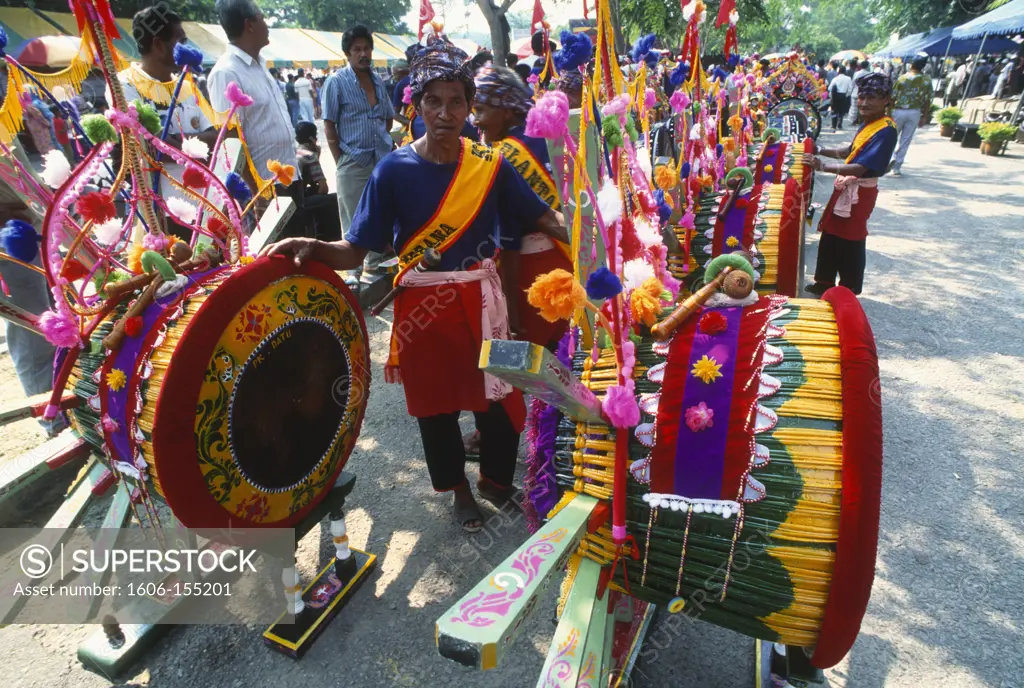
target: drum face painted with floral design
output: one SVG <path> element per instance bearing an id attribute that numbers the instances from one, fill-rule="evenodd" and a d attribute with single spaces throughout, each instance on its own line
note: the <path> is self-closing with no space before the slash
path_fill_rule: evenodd
<path id="1" fill-rule="evenodd" d="M 860 305 L 848 290 L 836 288 L 822 301 L 765 297 L 746 307 L 707 307 L 668 342 L 637 344 L 634 377 L 642 419 L 631 435 L 627 519 L 634 557 L 613 567 L 612 585 L 638 598 L 715 623 L 750 636 L 808 648 L 816 646 L 814 664 L 825 667 L 840 661 L 856 637 L 873 578 L 881 473 L 881 422 L 874 341 Z M 567 489 L 609 499 L 613 480 L 615 433 L 608 426 L 561 419 L 554 451 L 558 482 Z M 615 383 L 615 360 L 609 350 L 596 357 L 578 353 L 574 366 L 583 383 L 600 396 Z M 581 547 L 584 555 L 611 566 L 617 556 L 607 525 L 586 536 Z"/>
<path id="2" fill-rule="evenodd" d="M 94 334 L 92 351 L 82 353 L 72 380 L 73 390 L 86 401 L 72 414 L 76 430 L 105 453 L 113 469 L 136 479 L 145 479 L 166 500 L 176 517 L 189 527 L 287 527 L 299 521 L 334 484 L 358 436 L 369 388 L 369 364 L 365 327 L 356 300 L 335 273 L 317 262 L 296 269 L 291 261 L 263 259 L 244 267 L 223 267 L 192 274 L 188 286 L 147 306 L 137 332 L 131 333 L 117 351 L 104 351 L 101 342 L 125 307 L 116 308 Z"/>

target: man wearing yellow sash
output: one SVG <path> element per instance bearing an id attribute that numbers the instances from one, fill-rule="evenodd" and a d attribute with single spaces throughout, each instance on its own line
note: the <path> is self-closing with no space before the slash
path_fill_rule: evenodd
<path id="1" fill-rule="evenodd" d="M 551 174 L 551 167 L 545 139 L 527 136 L 525 132 L 525 119 L 533 103 L 532 97 L 515 72 L 503 67 L 485 67 L 475 76 L 476 94 L 473 107 L 476 125 L 481 133 L 483 141 L 499 151 L 541 199 L 556 211 L 560 209 L 559 194 Z M 526 228 L 522 233 L 522 244 L 520 250 L 519 283 L 516 296 L 519 315 L 519 338 L 543 346 L 555 346 L 567 328 L 567 321 L 548 322 L 527 302 L 526 293 L 538 276 L 560 268 L 572 272 L 572 262 L 569 258 L 567 244 L 558 245 L 547 234 Z"/>
<path id="2" fill-rule="evenodd" d="M 861 293 L 866 260 L 867 222 L 874 208 L 878 193 L 877 180 L 885 174 L 898 141 L 898 135 L 895 123 L 886 113 L 891 99 L 892 81 L 884 74 L 872 73 L 857 79 L 859 113 L 863 123 L 851 144 L 831 149 L 819 148 L 820 155 L 842 159 L 843 163 L 825 163 L 817 156 L 805 156 L 804 162 L 816 170 L 837 174 L 832 196 L 820 220 L 818 229 L 822 234 L 819 244 L 814 283 L 805 289 L 818 296 L 833 286 L 838 274 L 840 284 L 857 294 Z"/>
<path id="3" fill-rule="evenodd" d="M 391 350 L 385 377 L 404 384 L 409 413 L 417 418 L 432 484 L 437 492 L 453 491 L 456 520 L 469 533 L 482 528 L 482 517 L 465 474 L 465 454 L 458 422 L 460 410 L 472 411 L 481 434 L 479 495 L 502 505 L 516 492 L 512 484 L 525 410 L 520 393 L 501 381 L 484 375 L 477 364 L 483 339 L 510 337 L 509 319 L 515 320 L 515 301 L 505 297 L 516 286 L 521 227 L 537 228 L 564 239 L 566 233 L 555 212 L 532 191 L 511 164 L 490 148 L 460 138 L 459 133 L 468 114 L 475 89 L 465 52 L 439 39 L 420 52 L 410 67 L 413 103 L 426 126 L 426 135 L 386 156 L 373 171 L 343 242 L 327 243 L 303 238 L 289 239 L 263 250 L 264 255 L 291 255 L 297 263 L 317 259 L 340 271 L 357 267 L 368 250 L 380 250 L 393 243 L 402 266 L 395 283 L 403 288 L 395 300 Z M 441 252 L 441 264 L 431 271 L 414 270 L 429 247 Z M 494 259 L 502 251 L 500 275 Z"/>

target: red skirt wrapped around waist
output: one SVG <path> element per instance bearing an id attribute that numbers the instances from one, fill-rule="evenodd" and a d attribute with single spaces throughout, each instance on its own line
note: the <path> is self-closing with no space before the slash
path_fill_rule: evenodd
<path id="1" fill-rule="evenodd" d="M 541 317 L 537 309 L 528 303 L 527 292 L 537 277 L 559 268 L 572 272 L 573 268 L 572 264 L 559 249 L 554 248 L 538 253 L 520 254 L 519 285 L 517 296 L 520 331 L 519 339 L 543 346 L 561 338 L 567 330 L 568 322 L 564 320 L 549 322 Z"/>
<path id="2" fill-rule="evenodd" d="M 867 223 L 875 206 L 878 194 L 878 187 L 863 187 L 858 190 L 858 202 L 852 205 L 850 217 L 846 218 L 834 214 L 834 207 L 841 193 L 840 189 L 835 189 L 823 213 L 818 226 L 818 231 L 825 232 L 844 239 L 856 241 L 864 240 L 868 235 Z"/>
<path id="3" fill-rule="evenodd" d="M 461 411 L 487 411 L 491 401 L 486 398 L 483 372 L 479 369 L 479 358 L 482 341 L 481 325 L 482 307 L 481 287 L 479 281 L 402 289 L 395 301 L 392 346 L 397 350 L 402 383 L 405 390 L 408 412 L 415 417 L 425 417 Z M 520 432 L 525 422 L 525 408 L 521 392 L 516 389 L 501 401 L 514 425 Z"/>

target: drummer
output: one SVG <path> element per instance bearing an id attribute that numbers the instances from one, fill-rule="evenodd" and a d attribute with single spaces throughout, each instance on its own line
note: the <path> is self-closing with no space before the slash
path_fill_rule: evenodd
<path id="1" fill-rule="evenodd" d="M 837 174 L 833 193 L 819 223 L 818 229 L 821 233 L 813 284 L 805 290 L 819 296 L 834 285 L 838 274 L 840 286 L 848 287 L 855 294 L 861 294 L 866 260 L 867 223 L 875 205 L 878 193 L 877 179 L 885 174 L 898 141 L 896 123 L 885 114 L 891 101 L 892 83 L 890 78 L 881 73 L 870 73 L 857 80 L 859 114 L 863 123 L 851 144 L 832 148 L 819 148 L 820 155 L 843 160 L 838 163 L 826 163 L 820 157 L 808 155 L 803 159 L 812 169 Z"/>
<path id="2" fill-rule="evenodd" d="M 476 91 L 465 53 L 451 44 L 435 38 L 411 63 L 412 102 L 426 125 L 426 135 L 386 156 L 372 173 L 344 241 L 328 243 L 306 238 L 289 239 L 264 249 L 261 255 L 288 255 L 298 264 L 308 260 L 322 261 L 337 271 L 357 267 L 368 250 L 381 250 L 393 242 L 402 266 L 396 281 L 403 289 L 395 300 L 391 347 L 385 378 L 404 384 L 408 412 L 417 419 L 432 485 L 437 492 L 453 492 L 455 519 L 468 532 L 480 531 L 483 519 L 465 475 L 465 454 L 458 422 L 460 410 L 472 411 L 481 434 L 479 496 L 501 506 L 515 495 L 513 481 L 520 433 L 526 420 L 522 394 L 500 380 L 484 375 L 477 365 L 483 339 L 506 338 L 517 328 L 516 299 L 505 297 L 518 287 L 519 230 L 535 228 L 565 242 L 567 236 L 557 214 L 534 193 L 509 162 L 486 147 L 459 137 Z M 433 271 L 413 271 L 428 246 L 442 252 L 441 264 Z M 501 246 L 501 273 L 494 262 Z M 498 236 L 499 223 L 505 236 Z"/>

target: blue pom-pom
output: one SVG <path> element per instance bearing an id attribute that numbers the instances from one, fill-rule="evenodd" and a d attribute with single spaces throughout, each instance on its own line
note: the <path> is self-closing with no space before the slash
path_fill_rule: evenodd
<path id="1" fill-rule="evenodd" d="M 716 157 L 719 158 L 723 155 L 724 151 L 724 146 L 721 144 L 717 144 L 716 147 Z"/>
<path id="2" fill-rule="evenodd" d="M 728 56 L 727 61 L 728 66 L 733 69 L 739 64 L 740 58 L 740 54 L 733 54 Z"/>
<path id="3" fill-rule="evenodd" d="M 691 169 L 691 164 L 688 162 L 683 162 L 680 168 L 679 173 L 680 179 L 685 179 L 689 176 Z"/>
<path id="4" fill-rule="evenodd" d="M 644 60 L 647 64 L 650 69 L 656 68 L 659 60 L 660 60 L 661 53 L 657 50 L 652 49 L 644 56 Z"/>
<path id="5" fill-rule="evenodd" d="M 6 32 L 2 25 L 0 25 L 0 58 L 6 55 L 5 51 L 8 41 L 8 37 Z"/>
<path id="6" fill-rule="evenodd" d="M 638 63 L 645 58 L 652 48 L 656 40 L 656 34 L 652 33 L 642 37 L 635 43 L 631 52 L 631 56 L 634 63 Z"/>
<path id="7" fill-rule="evenodd" d="M 658 205 L 658 212 L 660 223 L 664 224 L 668 222 L 672 213 L 672 209 L 665 200 L 666 198 L 665 193 L 662 189 L 657 189 L 654 194 L 655 199 Z"/>
<path id="8" fill-rule="evenodd" d="M 670 82 L 677 87 L 683 85 L 686 81 L 689 75 L 690 70 L 690 66 L 689 62 L 683 62 L 678 64 L 676 68 L 670 73 Z"/>
<path id="9" fill-rule="evenodd" d="M 173 50 L 173 57 L 176 64 L 181 67 L 187 66 L 192 68 L 201 69 L 203 58 L 203 53 L 198 49 L 183 43 L 177 43 Z"/>
<path id="10" fill-rule="evenodd" d="M 622 284 L 618 277 L 606 267 L 601 267 L 589 275 L 586 284 L 586 291 L 589 297 L 594 300 L 601 300 L 611 298 L 622 292 Z"/>
<path id="11" fill-rule="evenodd" d="M 246 204 L 252 199 L 252 192 L 249 187 L 239 174 L 230 171 L 225 180 L 225 185 L 233 198 L 241 204 Z"/>
<path id="12" fill-rule="evenodd" d="M 562 48 L 554 53 L 553 60 L 559 72 L 573 71 L 590 62 L 593 54 L 593 45 L 587 33 L 574 33 L 567 31 L 563 31 L 560 36 Z"/>
<path id="13" fill-rule="evenodd" d="M 7 222 L 0 231 L 0 245 L 6 253 L 16 259 L 25 263 L 33 263 L 38 254 L 38 245 L 41 238 L 32 225 L 21 220 L 13 219 Z"/>

